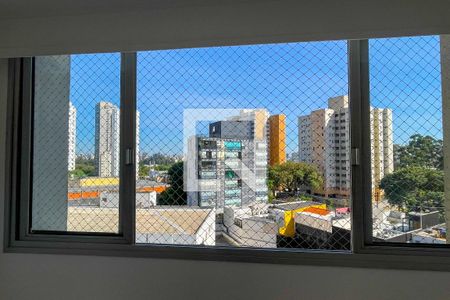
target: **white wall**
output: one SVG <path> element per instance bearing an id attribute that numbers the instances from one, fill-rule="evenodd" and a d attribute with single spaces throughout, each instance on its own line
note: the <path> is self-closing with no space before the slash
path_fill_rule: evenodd
<path id="1" fill-rule="evenodd" d="M 209 214 L 206 218 L 203 223 L 197 231 L 196 235 L 195 236 L 195 243 L 198 245 L 204 245 L 213 246 L 217 243 L 215 242 L 216 236 L 216 216 L 215 209 L 212 209 Z"/>
<path id="2" fill-rule="evenodd" d="M 0 253 L 0 299 L 223 299 L 447 299 L 450 292 L 450 273 L 340 268 L 178 260 L 60 255 L 10 254 Z M 157 47 L 168 45 L 176 38 L 186 41 L 203 38 L 212 41 L 234 36 L 242 25 L 258 22 L 265 24 L 247 32 L 240 40 L 257 41 L 263 30 L 268 37 L 276 29 L 292 27 L 292 31 L 303 32 L 305 40 L 309 37 L 328 38 L 332 36 L 332 30 L 350 33 L 361 36 L 366 32 L 385 34 L 395 29 L 397 33 L 450 30 L 448 10 L 441 5 L 447 1 L 391 0 L 370 1 L 360 0 L 360 6 L 352 8 L 357 1 L 305 1 L 295 9 L 290 9 L 276 1 L 263 1 L 258 7 L 258 17 L 251 15 L 251 1 L 236 1 L 247 8 L 247 16 L 243 15 L 229 7 L 215 10 L 215 17 L 207 20 L 212 22 L 212 26 L 202 26 L 202 22 L 196 21 L 207 8 L 198 8 L 136 13 L 123 13 L 124 20 L 119 13 L 113 16 L 95 16 L 90 9 L 96 5 L 87 2 L 95 2 L 100 9 L 106 6 L 104 1 L 71 1 L 80 5 L 76 11 L 92 13 L 81 18 L 57 16 L 48 19 L 32 17 L 35 12 L 48 15 L 61 13 L 60 5 L 50 9 L 31 7 L 23 0 L 14 2 L 0 0 L 0 55 L 7 56 L 52 52 L 85 50 L 89 42 L 93 43 L 92 51 L 110 48 L 125 49 L 138 46 L 147 48 L 153 38 Z M 5 97 L 6 61 L 0 59 L 0 145 L 4 145 L 5 133 Z M 143 43 L 131 42 L 132 35 L 117 26 L 124 26 L 125 21 L 148 26 L 140 31 Z M 0 146 L 0 220 L 3 215 L 4 165 L 4 148 Z M 180 30 L 180 26 L 157 26 L 157 21 L 167 17 L 170 21 L 180 17 L 187 29 Z M 229 16 L 230 31 L 214 35 L 215 24 Z M 5 12 L 15 12 L 14 7 L 25 8 L 21 19 L 1 20 Z M 65 36 L 77 28 L 84 33 L 73 37 L 71 43 Z M 368 17 L 360 14 L 362 7 L 368 7 L 371 12 Z M 310 14 L 310 8 L 322 9 L 323 14 Z M 129 0 L 121 3 L 142 3 L 145 1 Z M 283 21 L 278 24 L 272 20 L 273 15 Z M 115 40 L 110 35 L 101 32 L 112 32 L 118 36 Z M 39 34 L 31 34 L 32 29 L 40 30 Z M 0 232 L 3 233 L 3 222 L 0 222 Z M 47 0 L 38 4 L 52 2 Z M 184 17 L 183 12 L 190 13 Z M 357 19 L 350 20 L 351 15 Z"/>

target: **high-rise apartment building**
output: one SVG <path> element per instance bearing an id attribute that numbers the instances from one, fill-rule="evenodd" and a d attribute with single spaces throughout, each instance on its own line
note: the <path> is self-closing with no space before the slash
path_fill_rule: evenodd
<path id="1" fill-rule="evenodd" d="M 75 107 L 72 103 L 73 102 L 69 102 L 69 110 L 68 131 L 68 170 L 72 172 L 75 168 L 76 154 L 76 129 L 77 111 Z"/>
<path id="2" fill-rule="evenodd" d="M 188 168 L 185 178 L 189 187 L 188 192 L 188 205 L 222 208 L 226 206 L 244 206 L 257 202 L 267 202 L 268 198 L 266 181 L 267 177 L 267 126 L 268 112 L 264 110 L 242 110 L 238 116 L 232 117 L 228 120 L 221 121 L 209 124 L 209 137 L 192 136 L 189 140 L 187 159 Z"/>
<path id="3" fill-rule="evenodd" d="M 267 122 L 269 117 L 269 112 L 265 109 L 244 109 L 240 111 L 239 115 L 229 118 L 230 120 L 235 121 L 252 121 L 253 123 L 252 131 L 254 140 L 267 142 L 267 138 L 268 130 Z"/>
<path id="4" fill-rule="evenodd" d="M 286 115 L 282 114 L 270 116 L 268 121 L 269 133 L 269 145 L 268 149 L 269 159 L 269 165 L 272 166 L 280 164 L 286 162 Z"/>
<path id="5" fill-rule="evenodd" d="M 371 128 L 371 148 L 372 180 L 372 187 L 377 190 L 381 181 L 385 175 L 393 172 L 394 168 L 393 134 L 392 121 L 392 110 L 388 109 L 375 108 L 371 108 L 370 120 Z M 376 200 L 378 200 L 379 193 L 378 192 L 374 194 Z"/>
<path id="6" fill-rule="evenodd" d="M 97 176 L 102 177 L 118 177 L 120 169 L 120 108 L 109 102 L 101 101 L 96 106 L 95 137 L 95 163 Z M 136 174 L 138 174 L 139 156 L 139 146 L 140 116 L 139 112 L 136 112 L 136 157 L 135 161 L 136 169 Z"/>
<path id="7" fill-rule="evenodd" d="M 119 157 L 120 151 L 119 147 L 120 141 L 120 111 L 118 107 L 111 103 L 102 101 L 96 105 L 95 136 L 95 152 L 96 172 L 99 177 L 115 177 L 119 176 Z"/>
<path id="8" fill-rule="evenodd" d="M 350 193 L 350 140 L 349 131 L 350 127 L 349 116 L 348 96 L 341 96 L 328 99 L 328 108 L 317 110 L 306 116 L 300 116 L 298 120 L 299 142 L 299 160 L 316 165 L 324 177 L 324 191 L 315 191 L 326 196 L 337 197 L 348 197 Z M 375 189 L 384 175 L 393 172 L 393 147 L 392 124 L 392 110 L 385 108 L 371 108 L 371 133 L 372 185 Z"/>

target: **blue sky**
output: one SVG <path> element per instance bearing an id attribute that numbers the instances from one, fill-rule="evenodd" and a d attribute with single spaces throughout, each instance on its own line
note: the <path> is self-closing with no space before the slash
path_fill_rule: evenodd
<path id="1" fill-rule="evenodd" d="M 143 52 L 138 53 L 138 109 L 141 114 L 141 150 L 150 153 L 161 152 L 171 154 L 182 154 L 182 115 L 184 109 L 203 108 L 265 108 L 272 114 L 287 114 L 287 153 L 297 152 L 297 117 L 326 106 L 328 97 L 348 94 L 347 63 L 347 43 L 343 41 L 321 42 L 203 48 Z M 370 44 L 371 97 L 373 106 L 392 108 L 394 117 L 394 143 L 405 143 L 410 135 L 415 133 L 428 134 L 442 138 L 442 129 L 439 60 L 439 41 L 437 36 L 411 38 L 372 40 Z M 77 153 L 92 153 L 94 140 L 95 104 L 101 100 L 119 104 L 120 54 L 97 54 L 93 55 L 73 55 L 71 63 L 71 100 L 78 110 L 77 123 Z"/>

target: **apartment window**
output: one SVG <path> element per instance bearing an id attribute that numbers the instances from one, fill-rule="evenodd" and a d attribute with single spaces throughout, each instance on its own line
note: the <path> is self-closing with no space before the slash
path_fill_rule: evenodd
<path id="1" fill-rule="evenodd" d="M 217 177 L 217 172 L 215 171 L 200 171 L 200 179 L 212 179 Z"/>
<path id="2" fill-rule="evenodd" d="M 161 256 L 168 248 L 174 256 L 189 253 L 196 256 L 237 253 L 244 248 L 255 254 L 275 258 L 280 254 L 298 258 L 308 250 L 352 253 L 343 260 L 360 259 L 367 253 L 384 255 L 391 250 L 421 255 L 425 245 L 446 250 L 446 208 L 443 142 L 447 112 L 442 104 L 450 88 L 445 76 L 449 56 L 446 38 L 431 36 L 345 42 L 341 41 L 230 46 L 120 53 L 51 56 L 11 60 L 11 101 L 15 114 L 11 115 L 11 141 L 15 145 L 10 154 L 11 186 L 18 185 L 13 194 L 10 245 L 43 248 L 107 249 L 113 244 L 113 249 Z M 308 120 L 315 125 L 305 132 L 299 120 Z M 348 129 L 349 140 L 340 142 L 341 129 Z M 350 115 L 331 123 L 323 118 L 327 115 L 337 117 Z M 352 214 L 358 215 L 356 228 L 352 224 Z M 335 135 L 324 137 L 325 128 Z M 332 170 L 349 170 L 344 175 Z"/>
<path id="3" fill-rule="evenodd" d="M 450 56 L 445 37 L 441 40 L 439 36 L 429 36 L 392 39 L 377 39 L 369 41 L 370 75 L 371 134 L 376 136 L 370 141 L 374 154 L 372 161 L 372 243 L 396 243 L 412 245 L 417 244 L 447 244 L 447 213 L 450 203 L 445 194 L 445 188 L 448 184 L 444 169 L 444 145 L 443 138 L 446 130 L 443 126 L 443 120 L 450 116 L 443 108 L 443 102 L 448 100 L 442 96 L 448 95 L 448 84 L 444 77 L 450 70 L 447 63 Z"/>
<path id="4" fill-rule="evenodd" d="M 201 196 L 202 200 L 215 199 L 216 195 L 216 193 L 214 192 L 209 191 L 207 192 L 201 192 Z"/>
<path id="5" fill-rule="evenodd" d="M 26 162 L 30 169 L 30 192 L 29 196 L 30 232 L 34 233 L 57 232 L 86 233 L 109 233 L 113 235 L 119 233 L 120 189 L 120 130 L 121 126 L 120 105 L 120 71 L 121 57 L 119 53 L 103 54 L 51 56 L 36 57 L 34 61 L 33 76 L 33 110 L 29 120 L 34 131 L 29 146 L 31 155 L 30 160 Z"/>
<path id="6" fill-rule="evenodd" d="M 216 157 L 216 152 L 214 151 L 201 151 L 201 158 L 206 159 L 215 159 Z"/>

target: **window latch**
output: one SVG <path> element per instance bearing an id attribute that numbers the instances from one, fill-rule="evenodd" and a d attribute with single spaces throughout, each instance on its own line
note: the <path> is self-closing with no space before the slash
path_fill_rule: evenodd
<path id="1" fill-rule="evenodd" d="M 126 149 L 125 158 L 125 165 L 133 165 L 135 163 L 135 159 L 134 150 L 135 149 L 129 148 Z"/>
<path id="2" fill-rule="evenodd" d="M 361 165 L 360 164 L 360 157 L 359 148 L 352 148 L 351 155 L 351 161 L 352 165 L 357 166 Z"/>

